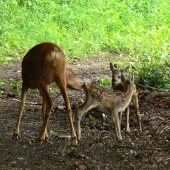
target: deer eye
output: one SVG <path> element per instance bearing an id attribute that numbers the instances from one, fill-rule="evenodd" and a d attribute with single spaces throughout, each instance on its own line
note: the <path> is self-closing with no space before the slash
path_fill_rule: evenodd
<path id="1" fill-rule="evenodd" d="M 122 76 L 118 76 L 119 80 L 121 77 Z"/>

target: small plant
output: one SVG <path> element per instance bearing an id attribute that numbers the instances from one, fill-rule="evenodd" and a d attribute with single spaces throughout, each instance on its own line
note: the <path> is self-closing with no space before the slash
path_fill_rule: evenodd
<path id="1" fill-rule="evenodd" d="M 96 122 L 96 119 L 91 115 L 89 115 L 90 120 L 94 122 Z"/>
<path id="2" fill-rule="evenodd" d="M 9 79 L 13 82 L 10 84 L 10 88 L 11 92 L 16 93 L 14 94 L 18 94 L 20 92 L 19 88 L 20 89 L 22 83 L 20 82 L 15 81 L 14 79 Z"/>
<path id="3" fill-rule="evenodd" d="M 100 86 L 109 86 L 111 82 L 111 80 L 105 80 L 104 78 L 100 78 L 102 79 L 99 79 Z"/>
<path id="4" fill-rule="evenodd" d="M 63 152 L 67 153 L 71 153 L 73 151 L 67 147 L 69 147 L 71 143 L 69 142 L 67 142 L 64 147 L 62 151 Z"/>
<path id="5" fill-rule="evenodd" d="M 130 150 L 130 154 L 133 155 L 137 155 L 137 152 L 133 150 Z"/>
<path id="6" fill-rule="evenodd" d="M 50 136 L 57 136 L 58 134 L 52 130 L 50 130 Z"/>
<path id="7" fill-rule="evenodd" d="M 121 155 L 120 154 L 120 152 L 119 151 L 115 151 L 113 154 L 117 156 Z"/>
<path id="8" fill-rule="evenodd" d="M 5 86 L 5 84 L 9 83 L 6 81 L 2 81 L 0 78 L 0 94 L 2 94 L 4 90 Z"/>
<path id="9" fill-rule="evenodd" d="M 49 89 L 51 93 L 54 93 L 59 92 L 59 88 L 57 87 L 50 87 Z"/>

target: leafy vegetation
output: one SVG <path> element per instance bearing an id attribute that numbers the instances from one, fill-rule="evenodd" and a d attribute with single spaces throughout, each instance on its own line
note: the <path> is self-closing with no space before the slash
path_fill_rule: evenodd
<path id="1" fill-rule="evenodd" d="M 157 62 L 155 61 L 148 63 L 145 62 L 143 65 L 143 66 L 138 73 L 139 78 L 139 82 L 153 87 L 162 88 L 170 88 L 170 62 L 162 60 Z"/>
<path id="2" fill-rule="evenodd" d="M 0 94 L 4 92 L 5 88 L 5 85 L 7 82 L 0 79 Z"/>
<path id="3" fill-rule="evenodd" d="M 10 89 L 11 91 L 12 92 L 16 94 L 18 94 L 20 92 L 21 86 L 21 82 L 16 81 L 13 79 L 11 79 Z"/>
<path id="4" fill-rule="evenodd" d="M 109 1 L 103 0 L 94 1 L 84 0 L 80 1 L 72 0 L 28 0 L 2 0 L 0 3 L 0 16 L 1 20 L 0 31 L 0 64 L 11 61 L 20 59 L 26 51 L 36 44 L 47 41 L 57 43 L 64 51 L 69 61 L 76 57 L 85 57 L 93 53 L 99 53 L 102 51 L 116 51 L 128 55 L 127 62 L 134 63 L 139 70 L 138 74 L 139 80 L 149 85 L 164 88 L 169 87 L 170 81 L 169 82 L 170 44 L 170 4 L 168 0 L 142 0 L 138 1 L 116 0 Z M 155 83 L 159 79 L 160 83 Z M 151 83 L 150 81 L 152 77 L 153 81 Z"/>
<path id="5" fill-rule="evenodd" d="M 111 82 L 111 80 L 105 80 L 104 78 L 100 78 L 99 80 L 100 86 L 109 86 Z"/>
<path id="6" fill-rule="evenodd" d="M 50 136 L 54 136 L 52 135 L 57 136 L 58 134 L 52 130 L 50 130 Z"/>

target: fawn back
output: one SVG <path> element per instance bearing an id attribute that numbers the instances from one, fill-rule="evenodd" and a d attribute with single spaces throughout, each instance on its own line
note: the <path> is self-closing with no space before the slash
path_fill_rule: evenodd
<path id="1" fill-rule="evenodd" d="M 72 118 L 72 112 L 66 88 L 67 87 L 74 89 L 81 89 L 82 85 L 77 76 L 72 70 L 66 67 L 66 61 L 65 56 L 63 52 L 60 47 L 53 43 L 46 42 L 37 45 L 30 49 L 25 56 L 22 62 L 22 80 L 23 78 L 22 86 L 22 90 L 21 101 L 19 109 L 19 114 L 17 123 L 15 131 L 13 137 L 14 139 L 18 139 L 19 130 L 22 113 L 25 105 L 26 96 L 29 88 L 33 89 L 37 88 L 40 92 L 43 97 L 43 103 L 42 107 L 43 117 L 43 123 L 40 135 L 36 142 L 40 143 L 48 137 L 47 129 L 47 125 L 51 110 L 53 102 L 49 94 L 49 85 L 55 82 L 58 86 L 63 96 L 69 116 L 69 119 L 71 128 L 72 144 L 75 145 L 77 144 L 76 135 L 74 129 Z"/>

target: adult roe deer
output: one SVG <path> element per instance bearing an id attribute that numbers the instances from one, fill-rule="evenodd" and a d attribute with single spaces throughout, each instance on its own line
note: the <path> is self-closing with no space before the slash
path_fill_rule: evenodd
<path id="1" fill-rule="evenodd" d="M 39 137 L 36 141 L 38 143 L 42 143 L 48 136 L 47 130 L 47 126 L 52 106 L 53 102 L 49 94 L 49 85 L 55 82 L 59 88 L 63 96 L 66 106 L 68 112 L 71 129 L 72 145 L 77 145 L 77 141 L 76 134 L 74 130 L 73 122 L 72 117 L 72 111 L 70 105 L 69 99 L 67 93 L 66 87 L 78 90 L 82 88 L 82 84 L 77 77 L 77 76 L 71 69 L 67 68 L 65 56 L 63 52 L 60 47 L 53 43 L 48 42 L 44 42 L 35 46 L 28 51 L 24 58 L 22 62 L 22 87 L 21 102 L 19 108 L 19 114 L 17 123 L 15 131 L 12 139 L 18 139 L 18 135 L 20 130 L 20 125 L 22 113 L 25 105 L 26 96 L 29 88 L 32 89 L 38 89 L 43 97 L 42 111 L 43 113 L 43 123 L 41 131 Z"/>
<path id="2" fill-rule="evenodd" d="M 117 91 L 111 91 L 104 88 L 93 85 L 87 84 L 88 85 L 84 85 L 84 87 L 86 94 L 86 98 L 84 103 L 77 109 L 76 116 L 76 128 L 77 138 L 80 139 L 81 137 L 80 123 L 82 115 L 86 112 L 93 108 L 95 108 L 97 107 L 98 109 L 103 111 L 103 109 L 104 109 L 110 113 L 112 118 L 115 125 L 116 136 L 118 141 L 122 140 L 120 124 L 119 117 L 119 113 L 123 111 L 129 104 L 131 100 L 132 95 L 136 92 L 136 88 L 134 82 L 134 77 L 133 75 L 130 79 L 130 81 L 126 80 L 123 73 L 122 72 L 121 77 L 122 81 L 124 85 L 124 90 L 123 92 Z"/>
<path id="3" fill-rule="evenodd" d="M 121 79 L 121 75 L 122 71 L 125 73 L 128 73 L 129 71 L 129 67 L 127 67 L 123 70 L 122 70 L 117 69 L 117 66 L 112 64 L 110 61 L 110 69 L 112 72 L 112 84 L 113 90 L 118 90 L 123 91 L 123 86 L 124 86 Z M 138 121 L 139 131 L 142 132 L 141 123 L 141 117 L 139 112 L 138 95 L 138 91 L 136 91 L 136 93 L 132 95 L 132 101 L 135 108 L 135 113 Z M 125 111 L 126 119 L 126 132 L 130 133 L 129 120 L 129 107 L 128 105 Z M 120 117 L 120 123 L 121 121 L 121 115 Z"/>

